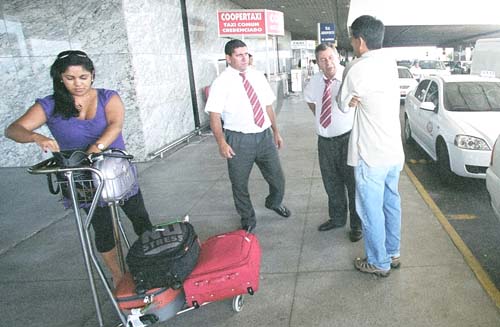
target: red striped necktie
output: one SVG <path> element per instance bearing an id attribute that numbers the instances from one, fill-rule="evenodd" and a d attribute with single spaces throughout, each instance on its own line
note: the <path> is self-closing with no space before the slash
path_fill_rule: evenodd
<path id="1" fill-rule="evenodd" d="M 323 93 L 322 102 L 322 107 L 320 117 L 320 125 L 326 128 L 331 124 L 331 111 L 332 103 L 331 92 L 331 88 L 332 80 L 330 79 L 325 79 L 325 88 Z"/>
<path id="2" fill-rule="evenodd" d="M 261 128 L 264 122 L 264 113 L 260 103 L 256 94 L 252 86 L 246 78 L 245 73 L 241 72 L 239 73 L 243 80 L 243 85 L 245 89 L 251 104 L 253 110 L 254 120 L 255 124 Z"/>

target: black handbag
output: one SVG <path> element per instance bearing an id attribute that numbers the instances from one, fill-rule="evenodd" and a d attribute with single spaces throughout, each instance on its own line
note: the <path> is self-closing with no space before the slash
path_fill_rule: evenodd
<path id="1" fill-rule="evenodd" d="M 91 162 L 89 156 L 85 151 L 79 149 L 75 150 L 66 150 L 53 153 L 53 157 L 54 165 L 60 168 L 91 167 Z M 92 176 L 91 171 L 87 170 L 73 171 L 73 179 L 75 183 L 77 194 L 77 201 L 80 203 L 91 203 L 93 196 L 95 193 L 95 188 L 92 182 Z M 55 173 L 56 181 L 56 186 L 54 186 L 52 173 L 48 175 L 48 184 L 50 193 L 55 194 L 61 193 L 65 198 L 71 198 L 70 191 L 67 178 L 63 172 Z"/>

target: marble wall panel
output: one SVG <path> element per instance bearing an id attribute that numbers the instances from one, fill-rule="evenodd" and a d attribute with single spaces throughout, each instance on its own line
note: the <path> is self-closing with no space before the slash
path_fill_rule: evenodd
<path id="1" fill-rule="evenodd" d="M 179 2 L 169 1 L 154 0 L 150 1 L 124 1 L 124 12 L 132 57 L 139 115 L 143 124 L 144 141 L 143 148 L 146 153 L 150 154 L 187 134 L 195 129 L 193 117 L 184 37 L 182 23 L 182 15 Z"/>
<path id="2" fill-rule="evenodd" d="M 87 0 L 83 1 L 79 0 L 64 0 L 64 13 L 71 42 L 71 47 L 75 49 L 84 49 L 88 52 L 93 54 L 106 53 L 124 53 L 128 52 L 128 47 L 127 32 L 122 10 L 122 0 Z"/>
<path id="3" fill-rule="evenodd" d="M 147 53 L 156 54 L 181 53 L 185 53 L 181 9 L 178 1 L 164 1 L 160 0 L 144 1 L 134 1 L 128 0 L 124 2 L 124 16 L 126 20 L 127 35 L 129 40 L 129 45 L 131 53 L 138 53 L 142 54 Z"/>
<path id="4" fill-rule="evenodd" d="M 2 118 L 0 121 L 0 130 L 2 131 L 11 123 L 23 114 L 30 106 L 34 104 L 36 98 L 40 98 L 50 94 L 52 85 L 49 73 L 49 68 L 53 61 L 52 57 L 2 57 L 0 60 L 0 95 L 0 114 Z M 29 165 L 41 160 L 43 154 L 37 146 L 33 145 L 21 145 L 5 138 L 2 133 L 0 140 L 0 150 L 8 155 L 0 157 L 0 167 Z M 39 133 L 50 136 L 50 133 L 46 127 L 43 127 L 38 130 Z"/>
<path id="5" fill-rule="evenodd" d="M 144 128 L 145 148 L 149 154 L 159 149 L 194 130 L 194 125 L 188 75 L 186 68 L 186 55 L 173 55 L 134 55 L 134 64 L 137 84 L 136 88 L 137 94 L 137 103 L 141 108 L 140 113 Z"/>
<path id="6" fill-rule="evenodd" d="M 51 1 L 52 0 L 31 1 L 21 0 L 3 1 L 3 15 L 8 42 L 8 48 L 2 51 L 9 51 L 9 55 L 16 56 L 35 56 L 54 55 L 68 48 L 68 31 L 61 0 Z"/>
<path id="7" fill-rule="evenodd" d="M 10 34 L 7 33 L 7 22 L 4 18 L 3 10 L 3 6 L 1 4 L 0 7 L 0 56 L 3 57 L 7 56 L 11 56 L 13 52 L 9 42 L 9 38 Z"/>

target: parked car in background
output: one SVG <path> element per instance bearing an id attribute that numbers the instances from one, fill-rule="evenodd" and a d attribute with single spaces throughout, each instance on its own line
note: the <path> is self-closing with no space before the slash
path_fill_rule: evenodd
<path id="1" fill-rule="evenodd" d="M 427 152 L 432 159 L 437 161 L 440 172 L 440 177 L 445 181 L 452 181 L 455 175 L 476 178 L 485 178 L 490 161 L 491 151 L 494 142 L 500 133 L 500 79 L 483 77 L 471 75 L 452 75 L 448 76 L 434 76 L 422 79 L 416 89 L 408 94 L 405 103 L 404 137 L 406 142 L 414 141 Z"/>
<path id="2" fill-rule="evenodd" d="M 433 76 L 446 76 L 451 74 L 449 70 L 445 67 L 444 63 L 438 60 L 416 60 L 410 70 L 417 80 L 421 81 L 420 80 L 426 77 Z"/>
<path id="3" fill-rule="evenodd" d="M 500 77 L 500 38 L 494 38 L 490 39 L 481 39 L 477 40 L 474 49 L 472 53 L 471 74 L 486 76 L 496 77 Z"/>
<path id="4" fill-rule="evenodd" d="M 491 158 L 490 165 L 486 172 L 486 186 L 490 197 L 492 209 L 500 220 L 500 135 L 496 141 L 493 147 Z"/>
<path id="5" fill-rule="evenodd" d="M 470 74 L 471 64 L 471 62 L 469 61 L 456 61 L 458 62 L 453 62 L 450 66 L 450 72 L 453 74 Z"/>
<path id="6" fill-rule="evenodd" d="M 409 68 L 412 66 L 413 62 L 410 60 L 397 60 L 397 65 L 399 66 L 403 66 Z"/>
<path id="7" fill-rule="evenodd" d="M 402 100 L 406 99 L 407 94 L 412 90 L 418 85 L 418 83 L 408 68 L 404 66 L 398 66 L 398 71 L 400 90 L 400 99 Z"/>

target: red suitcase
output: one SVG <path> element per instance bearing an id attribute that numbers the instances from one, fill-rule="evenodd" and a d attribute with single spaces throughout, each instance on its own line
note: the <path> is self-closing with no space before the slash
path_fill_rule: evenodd
<path id="1" fill-rule="evenodd" d="M 140 316 L 145 316 L 150 322 L 165 321 L 173 317 L 184 307 L 185 301 L 185 296 L 181 288 L 176 290 L 169 288 L 156 288 L 149 290 L 144 294 L 140 295 L 135 292 L 135 286 L 132 275 L 127 271 L 115 290 L 115 298 L 122 312 L 130 319 L 133 315 L 137 315 L 136 309 L 140 309 Z"/>
<path id="2" fill-rule="evenodd" d="M 202 243 L 200 253 L 196 267 L 184 282 L 183 286 L 186 298 L 187 305 L 197 307 L 206 303 L 233 297 L 247 293 L 252 294 L 258 290 L 261 255 L 261 249 L 257 238 L 254 234 L 248 233 L 244 230 L 238 230 L 230 233 L 213 236 Z"/>

